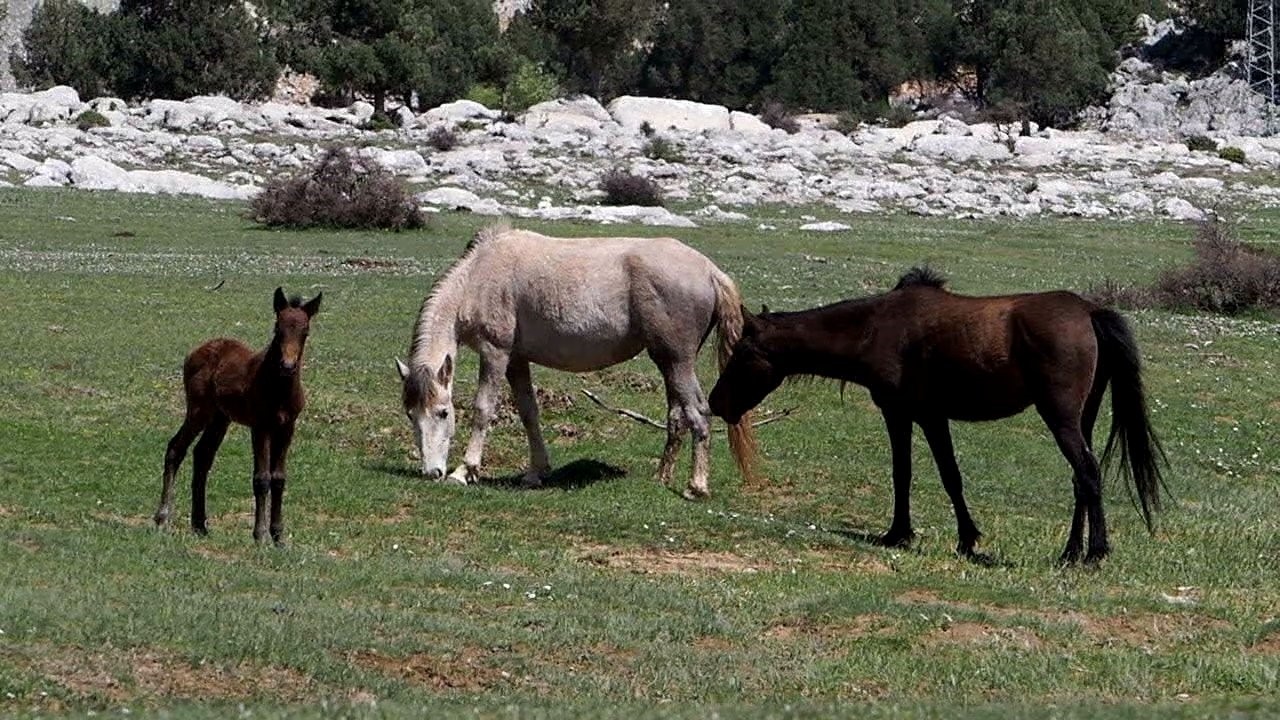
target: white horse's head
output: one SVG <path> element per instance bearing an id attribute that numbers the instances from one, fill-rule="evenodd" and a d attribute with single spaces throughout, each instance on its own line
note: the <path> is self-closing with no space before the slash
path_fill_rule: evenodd
<path id="1" fill-rule="evenodd" d="M 422 474 L 433 480 L 442 478 L 447 470 L 448 455 L 455 428 L 455 416 L 452 398 L 453 361 L 451 356 L 446 356 L 439 368 L 432 368 L 426 365 L 411 368 L 397 358 L 396 363 L 402 382 L 402 394 L 403 408 L 414 436 L 420 456 Z"/>

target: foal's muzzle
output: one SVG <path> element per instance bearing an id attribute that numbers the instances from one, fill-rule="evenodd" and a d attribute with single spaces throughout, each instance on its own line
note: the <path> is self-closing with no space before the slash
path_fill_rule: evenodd
<path id="1" fill-rule="evenodd" d="M 423 469 L 423 475 L 429 480 L 437 480 L 444 476 L 444 472 L 442 468 L 432 468 L 428 469 Z"/>

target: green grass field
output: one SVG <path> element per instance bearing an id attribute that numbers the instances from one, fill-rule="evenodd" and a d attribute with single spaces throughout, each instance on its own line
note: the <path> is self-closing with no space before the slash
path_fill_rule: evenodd
<path id="1" fill-rule="evenodd" d="M 416 476 L 392 358 L 405 353 L 420 300 L 485 219 L 452 214 L 415 233 L 268 232 L 251 227 L 235 204 L 97 194 L 0 190 L 0 212 L 0 715 L 163 713 L 174 717 L 287 716 L 892 717 L 1208 717 L 1280 713 L 1280 451 L 1276 447 L 1278 326 L 1269 320 L 1135 313 L 1157 425 L 1169 452 L 1175 502 L 1149 537 L 1123 486 L 1106 490 L 1115 554 L 1096 570 L 1057 567 L 1072 507 L 1069 471 L 1035 413 L 998 423 L 954 426 L 960 464 L 992 568 L 956 558 L 954 520 L 923 441 L 917 438 L 914 507 L 919 539 L 910 550 L 883 550 L 858 539 L 887 527 L 891 500 L 888 439 L 865 392 L 828 383 L 786 384 L 764 407 L 798 407 L 793 417 L 760 429 L 766 481 L 747 487 L 736 476 L 721 432 L 713 445 L 712 500 L 691 504 L 653 482 L 662 434 L 592 406 L 579 389 L 655 417 L 664 413 L 658 373 L 645 359 L 582 377 L 535 370 L 553 460 L 560 469 L 546 490 L 514 489 L 527 452 L 513 410 L 491 432 L 484 487 L 427 484 Z M 724 226 L 677 232 L 737 279 L 750 304 L 790 310 L 888 288 L 909 265 L 928 260 L 966 294 L 1091 286 L 1106 276 L 1142 282 L 1189 256 L 1190 229 L 1176 224 L 1043 221 L 998 224 L 899 217 L 855 218 L 852 233 L 800 233 L 799 210 L 763 209 L 753 218 L 779 227 Z M 180 365 L 186 352 L 205 338 L 227 333 L 258 346 L 269 338 L 271 293 L 275 287 L 326 299 L 312 331 L 304 377 L 311 402 L 298 428 L 285 507 L 289 548 L 254 547 L 247 431 L 231 431 L 210 478 L 210 537 L 189 533 L 189 458 L 180 479 L 174 532 L 152 528 L 165 443 L 181 421 Z M 655 229 L 532 224 L 558 234 L 652 233 Z M 1276 215 L 1248 218 L 1246 239 L 1273 241 Z M 469 400 L 475 385 L 475 357 L 462 354 L 457 394 Z M 706 389 L 716 378 L 708 351 L 701 372 Z"/>

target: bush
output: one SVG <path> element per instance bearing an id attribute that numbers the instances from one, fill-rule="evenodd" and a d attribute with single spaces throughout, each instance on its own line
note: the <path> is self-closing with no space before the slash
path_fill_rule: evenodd
<path id="1" fill-rule="evenodd" d="M 654 160 L 661 160 L 672 163 L 683 162 L 683 156 L 678 145 L 662 136 L 653 136 L 644 144 L 643 153 L 647 158 Z"/>
<path id="2" fill-rule="evenodd" d="M 555 99 L 559 93 L 558 81 L 556 77 L 531 61 L 522 58 L 506 86 L 501 108 L 506 112 L 515 115 L 522 113 L 533 105 Z"/>
<path id="3" fill-rule="evenodd" d="M 916 120 L 916 115 L 910 108 L 902 105 L 888 105 L 877 119 L 879 123 L 886 127 L 898 128 Z"/>
<path id="4" fill-rule="evenodd" d="M 430 132 L 427 137 L 427 144 L 436 150 L 442 152 L 446 152 L 453 149 L 458 143 L 457 135 L 450 129 L 446 127 L 437 127 Z"/>
<path id="5" fill-rule="evenodd" d="M 603 205 L 626 205 L 659 206 L 663 204 L 661 188 L 651 179 L 615 169 L 605 173 L 600 182 L 600 188 L 605 194 Z"/>
<path id="6" fill-rule="evenodd" d="M 1217 218 L 1198 222 L 1194 247 L 1195 257 L 1190 265 L 1164 271 L 1151 288 L 1125 287 L 1109 279 L 1089 294 L 1098 302 L 1136 308 L 1156 306 L 1176 310 L 1199 310 L 1230 315 L 1262 309 L 1272 310 L 1280 309 L 1280 256 L 1246 245 L 1238 240 L 1227 225 Z"/>
<path id="7" fill-rule="evenodd" d="M 421 227 L 424 223 L 424 217 L 404 184 L 379 165 L 354 158 L 346 149 L 337 148 L 326 151 L 314 167 L 292 176 L 273 180 L 250 202 L 249 214 L 254 221 L 269 227 L 304 228 L 318 227 L 403 230 Z"/>
<path id="8" fill-rule="evenodd" d="M 838 113 L 835 129 L 842 134 L 847 135 L 851 135 L 859 129 L 861 125 L 861 118 L 856 114 L 849 111 Z"/>
<path id="9" fill-rule="evenodd" d="M 472 86 L 466 94 L 465 99 L 479 103 L 490 109 L 500 109 L 503 105 L 503 92 L 496 86 L 489 84 L 480 83 Z"/>
<path id="10" fill-rule="evenodd" d="M 1188 137 L 1185 141 L 1185 145 L 1189 150 L 1194 151 L 1214 152 L 1218 150 L 1217 142 L 1211 138 L 1203 135 L 1196 135 Z"/>
<path id="11" fill-rule="evenodd" d="M 649 121 L 645 120 L 640 124 L 639 129 L 642 135 L 647 138 L 654 136 L 656 131 Z"/>
<path id="12" fill-rule="evenodd" d="M 380 112 L 376 112 L 367 120 L 360 125 L 361 129 L 367 131 L 377 131 L 394 130 L 398 127 L 394 119 L 385 113 Z"/>
<path id="13" fill-rule="evenodd" d="M 94 110 L 90 109 L 83 112 L 76 118 L 76 125 L 79 130 L 84 131 L 99 127 L 107 127 L 111 125 L 110 121 L 102 114 Z"/>
<path id="14" fill-rule="evenodd" d="M 1221 148 L 1218 152 L 1219 158 L 1238 164 L 1244 164 L 1246 160 L 1246 154 L 1244 150 L 1238 147 L 1229 146 Z"/>
<path id="15" fill-rule="evenodd" d="M 792 117 L 783 104 L 776 102 L 769 102 L 764 105 L 759 118 L 766 124 L 775 129 L 781 129 L 790 134 L 797 134 L 800 130 L 799 123 Z"/>

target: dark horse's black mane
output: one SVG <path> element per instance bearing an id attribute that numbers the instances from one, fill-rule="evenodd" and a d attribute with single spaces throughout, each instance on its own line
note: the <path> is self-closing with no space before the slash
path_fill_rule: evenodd
<path id="1" fill-rule="evenodd" d="M 946 288 L 947 278 L 940 273 L 927 266 L 916 266 L 907 271 L 899 280 L 893 290 L 900 290 L 908 287 L 919 286 L 932 287 L 940 289 Z"/>

